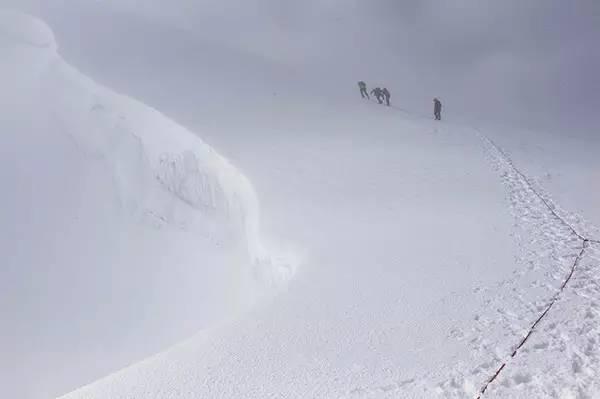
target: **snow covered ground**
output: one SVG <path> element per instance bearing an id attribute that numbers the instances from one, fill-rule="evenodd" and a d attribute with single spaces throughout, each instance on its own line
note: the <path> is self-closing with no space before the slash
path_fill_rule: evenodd
<path id="1" fill-rule="evenodd" d="M 240 320 L 202 334 L 181 345 L 66 397 L 70 398 L 163 397 L 166 391 L 174 397 L 262 397 L 274 394 L 283 397 L 474 397 L 503 363 L 510 361 L 500 376 L 486 391 L 486 397 L 575 397 L 582 392 L 591 396 L 599 390 L 593 377 L 597 368 L 598 298 L 597 258 L 590 243 L 570 284 L 555 306 L 514 359 L 510 355 L 560 290 L 584 244 L 544 204 L 498 152 L 472 130 L 450 127 L 423 129 L 428 123 L 404 121 L 399 133 L 355 135 L 350 143 L 345 136 L 320 139 L 318 149 L 285 140 L 260 144 L 300 161 L 296 182 L 289 188 L 290 196 L 273 202 L 301 208 L 296 196 L 299 186 L 312 192 L 328 191 L 327 198 L 319 197 L 319 208 L 286 218 L 284 206 L 274 218 L 293 222 L 287 233 L 297 242 L 305 242 L 311 250 L 288 291 Z M 373 116 L 392 120 L 397 127 L 403 123 L 390 113 Z M 483 153 L 500 172 L 496 175 L 487 169 Z M 370 126 L 368 119 L 363 126 L 344 126 L 345 132 Z M 318 229 L 307 228 L 306 220 L 321 222 Z M 435 155 L 436 162 L 423 157 L 422 150 Z M 579 309 L 574 313 L 557 310 L 561 307 Z M 290 173 L 283 168 L 278 174 L 282 180 Z M 328 171 L 327 179 L 320 178 L 322 169 Z M 511 204 L 514 220 L 506 211 Z M 321 151 L 334 157 L 315 155 Z"/>
<path id="2" fill-rule="evenodd" d="M 507 134 L 506 130 L 497 126 L 486 128 L 486 133 L 504 147 L 512 158 L 545 190 L 552 194 L 560 205 L 581 215 L 596 226 L 600 226 L 600 207 L 596 204 L 600 203 L 600 171 L 597 160 L 597 154 L 600 147 L 600 137 L 592 131 L 566 130 L 557 134 L 527 130 L 510 129 Z"/>
<path id="3" fill-rule="evenodd" d="M 321 398 L 472 397 L 511 398 L 551 397 L 564 398 L 599 397 L 600 341 L 600 250 L 594 176 L 598 169 L 590 148 L 545 140 L 541 151 L 536 135 L 518 132 L 438 123 L 398 108 L 387 108 L 355 99 L 357 92 L 325 93 L 284 66 L 195 40 L 183 41 L 184 33 L 140 19 L 119 19 L 107 13 L 113 24 L 109 35 L 86 34 L 91 52 L 65 41 L 64 56 L 99 81 L 135 97 L 188 126 L 186 130 L 150 108 L 91 83 L 54 54 L 54 39 L 44 26 L 26 17 L 4 14 L 1 23 L 4 78 L 3 105 L 13 107 L 1 124 L 7 134 L 5 181 L 15 188 L 2 204 L 7 221 L 1 248 L 9 262 L 2 280 L 9 301 L 0 303 L 12 329 L 3 340 L 2 374 L 31 383 L 32 391 L 8 382 L 10 396 L 49 397 L 113 372 L 107 377 L 64 396 L 68 399 L 91 398 L 316 397 Z M 203 327 L 195 336 L 123 370 L 114 371 L 177 342 Z M 160 45 L 142 46 L 157 41 L 181 44 L 167 56 Z M 105 55 L 120 50 L 124 62 L 112 66 Z M 246 75 L 219 65 L 246 65 Z M 56 35 L 73 38 L 67 24 Z M 178 63 L 177 54 L 200 54 Z M 120 48 L 110 48 L 118 37 Z"/>

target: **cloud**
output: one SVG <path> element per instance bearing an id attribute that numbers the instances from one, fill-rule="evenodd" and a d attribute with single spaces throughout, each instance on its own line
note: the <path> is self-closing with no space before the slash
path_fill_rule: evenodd
<path id="1" fill-rule="evenodd" d="M 437 95 L 446 100 L 446 109 L 469 118 L 488 118 L 492 120 L 551 125 L 570 123 L 594 112 L 600 105 L 598 98 L 600 53 L 597 42 L 600 37 L 600 2 L 593 0 L 564 1 L 558 0 L 458 0 L 454 1 L 430 0 L 325 0 L 246 0 L 182 0 L 167 2 L 160 0 L 83 0 L 76 4 L 96 3 L 153 18 L 189 31 L 205 40 L 220 41 L 227 45 L 337 81 L 353 82 L 359 78 L 378 83 L 385 82 L 410 108 L 429 107 L 430 97 Z M 26 0 L 46 10 L 68 10 L 76 3 L 65 0 L 50 2 Z M 21 0 L 0 0 L 6 2 L 24 4 Z"/>

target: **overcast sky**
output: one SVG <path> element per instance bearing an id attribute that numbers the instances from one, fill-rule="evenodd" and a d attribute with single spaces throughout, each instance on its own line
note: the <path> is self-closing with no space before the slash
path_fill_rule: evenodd
<path id="1" fill-rule="evenodd" d="M 410 108 L 426 109 L 435 95 L 441 97 L 448 109 L 465 118 L 547 127 L 568 125 L 575 122 L 581 127 L 595 128 L 599 125 L 593 118 L 600 103 L 600 48 L 600 2 L 593 0 L 562 1 L 558 0 L 457 0 L 453 1 L 431 0 L 304 0 L 182 0 L 166 2 L 157 0 L 58 0 L 50 1 L 28 0 L 33 11 L 43 3 L 42 14 L 65 14 L 77 19 L 72 6 L 90 4 L 117 8 L 144 15 L 190 30 L 204 39 L 221 41 L 275 60 L 322 73 L 326 77 L 348 80 L 350 86 L 359 78 L 373 84 L 384 84 L 392 89 L 395 99 Z M 23 7 L 23 0 L 0 0 Z"/>

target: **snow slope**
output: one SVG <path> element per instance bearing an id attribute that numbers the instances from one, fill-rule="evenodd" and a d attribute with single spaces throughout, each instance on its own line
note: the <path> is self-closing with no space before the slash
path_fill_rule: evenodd
<path id="1" fill-rule="evenodd" d="M 264 196 L 269 209 L 280 221 L 288 207 L 304 210 L 300 215 L 285 217 L 293 238 L 311 248 L 305 263 L 285 293 L 274 303 L 266 303 L 244 318 L 199 335 L 173 348 L 65 397 L 69 398 L 250 397 L 444 397 L 453 398 L 476 397 L 486 385 L 485 397 L 593 397 L 599 391 L 593 376 L 597 370 L 598 298 L 595 245 L 588 243 L 578 271 L 563 292 L 557 296 L 584 244 L 550 210 L 499 151 L 474 129 L 417 120 L 365 104 L 353 107 L 353 114 L 362 116 L 352 122 L 311 119 L 310 124 L 326 126 L 322 132 L 310 125 L 294 140 L 269 138 L 256 146 L 296 161 L 290 165 L 281 159 L 275 172 L 266 164 L 278 194 Z M 510 356 L 554 297 L 557 302 L 516 357 Z M 326 191 L 328 196 L 319 196 L 318 206 L 306 206 L 307 199 L 298 198 L 298 192 L 316 193 Z M 291 172 L 297 176 L 285 191 L 280 188 Z M 377 119 L 381 130 L 361 135 Z M 503 373 L 487 387 L 487 382 L 505 362 Z M 250 142 L 242 142 L 239 147 L 247 150 Z M 577 312 L 559 311 L 572 306 Z M 260 167 L 254 161 L 255 175 Z"/>
<path id="2" fill-rule="evenodd" d="M 495 126 L 485 128 L 486 133 L 506 149 L 507 153 L 526 170 L 541 188 L 553 194 L 562 206 L 581 215 L 595 226 L 600 226 L 600 209 L 597 205 L 600 200 L 600 168 L 597 161 L 597 153 L 600 148 L 600 137 L 592 131 L 583 131 L 576 129 L 563 131 L 560 135 L 555 133 L 538 132 L 524 129 L 509 129 L 507 135 L 507 129 Z"/>
<path id="3" fill-rule="evenodd" d="M 63 62 L 56 52 L 56 45 L 49 29 L 38 20 L 13 12 L 0 13 L 0 41 L 2 86 L 1 103 L 3 111 L 0 126 L 4 134 L 2 180 L 8 188 L 2 200 L 1 257 L 4 261 L 1 278 L 3 326 L 1 373 L 7 384 L 28 374 L 42 376 L 30 387 L 8 388 L 7 395 L 21 397 L 46 397 L 59 394 L 148 355 L 193 333 L 210 321 L 222 319 L 245 308 L 286 281 L 293 273 L 289 266 L 276 264 L 261 242 L 258 201 L 252 184 L 231 163 L 195 136 L 151 108 L 100 87 Z"/>
<path id="4" fill-rule="evenodd" d="M 63 398 L 334 397 L 477 398 L 485 387 L 484 397 L 597 397 L 600 391 L 595 378 L 599 368 L 598 341 L 598 246 L 593 226 L 580 217 L 560 209 L 537 180 L 530 179 L 508 136 L 445 122 L 440 124 L 393 107 L 389 109 L 355 99 L 357 93 L 331 94 L 292 79 L 285 85 L 285 70 L 269 65 L 268 74 L 256 74 L 265 64 L 192 40 L 177 54 L 203 54 L 210 62 L 190 58 L 179 64 L 155 46 L 142 47 L 154 28 L 137 19 L 134 27 L 144 35 L 126 35 L 127 21 L 115 22 L 113 32 L 127 61 L 111 69 L 102 56 L 71 47 L 64 53 L 122 92 L 131 93 L 183 122 L 235 162 L 260 195 L 262 227 L 271 241 L 232 240 L 216 255 L 227 256 L 242 242 L 245 254 L 265 242 L 288 240 L 303 262 L 283 292 L 258 302 L 251 312 L 214 325 L 182 343 L 72 393 Z M 204 231 L 205 225 L 218 230 L 221 238 L 258 228 L 216 216 L 192 228 Z M 180 243 L 178 239 L 158 245 L 166 256 L 191 256 L 204 264 L 208 252 Z M 249 61 L 248 75 L 237 77 L 226 67 L 221 74 L 214 64 Z M 180 301 L 191 307 L 221 304 L 223 297 L 187 297 Z M 151 168 L 160 188 L 170 193 L 177 184 L 166 184 L 159 156 Z M 153 38 L 174 43 L 181 33 L 160 29 Z M 258 263 L 284 281 L 294 270 L 269 267 L 269 262 Z M 231 274 L 255 288 L 256 279 L 238 277 L 238 269 L 222 279 L 231 284 Z M 130 252 L 137 255 L 157 246 L 145 241 Z M 277 94 L 260 89 L 271 73 Z M 129 259 L 131 266 L 146 268 L 151 258 Z M 169 130 L 168 142 L 190 135 Z M 228 90 L 248 83 L 255 91 Z M 189 204 L 189 190 L 175 196 Z M 99 148 L 85 138 L 83 148 Z M 89 48 L 99 49 L 94 34 Z M 236 107 L 221 106 L 230 97 Z M 247 288 L 234 291 L 247 299 Z M 140 124 L 150 116 L 145 113 L 136 119 Z M 162 322 L 176 324 L 160 312 Z M 194 219 L 194 212 L 177 220 Z M 142 73 L 145 64 L 153 73 Z M 56 89 L 64 80 L 53 80 Z M 208 75 L 218 83 L 202 80 Z M 320 98 L 309 96 L 312 89 Z"/>
<path id="5" fill-rule="evenodd" d="M 474 168 L 486 162 L 479 142 L 428 123 L 404 121 L 394 113 L 357 103 L 354 112 L 365 117 L 364 122 L 308 119 L 326 131 L 307 126 L 292 139 L 269 137 L 251 147 L 248 141 L 238 144 L 254 155 L 262 147 L 272 155 L 261 167 L 276 168 L 270 187 L 279 187 L 278 193 L 263 196 L 272 214 L 271 229 L 282 228 L 272 220 L 283 220 L 293 241 L 306 245 L 305 263 L 285 293 L 273 303 L 263 305 L 247 317 L 209 333 L 204 333 L 190 342 L 79 393 L 73 397 L 160 397 L 172 383 L 177 386 L 175 397 L 262 397 L 274 393 L 283 397 L 332 397 L 397 379 L 408 379 L 468 350 L 462 342 L 448 343 L 448 336 L 455 327 L 466 322 L 464 308 L 473 308 L 472 297 L 463 294 L 476 288 L 483 281 L 489 283 L 509 276 L 512 271 L 509 214 L 502 201 L 502 190 L 490 169 Z M 360 135 L 377 118 L 382 129 L 367 135 Z M 303 212 L 286 215 L 293 208 Z"/>

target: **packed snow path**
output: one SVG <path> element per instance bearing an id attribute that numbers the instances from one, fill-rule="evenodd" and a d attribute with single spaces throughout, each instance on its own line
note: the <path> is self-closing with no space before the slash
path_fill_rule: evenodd
<path id="1" fill-rule="evenodd" d="M 598 284 L 597 272 L 590 275 L 589 261 L 597 260 L 597 251 L 592 246 L 600 244 L 599 240 L 589 237 L 577 230 L 584 227 L 576 227 L 577 220 L 571 222 L 568 215 L 563 216 L 563 212 L 559 209 L 534 186 L 521 170 L 519 170 L 501 148 L 490 139 L 477 130 L 486 147 L 496 167 L 502 174 L 511 192 L 522 190 L 528 191 L 530 200 L 539 200 L 554 219 L 556 224 L 564 226 L 570 233 L 571 237 L 565 236 L 563 240 L 568 240 L 574 236 L 579 240 L 581 248 L 574 258 L 568 273 L 556 294 L 551 297 L 541 313 L 535 320 L 527 331 L 525 336 L 517 343 L 509 358 L 502 362 L 498 368 L 485 383 L 481 389 L 478 398 L 483 397 L 490 385 L 500 378 L 502 374 L 513 359 L 521 352 L 530 352 L 523 349 L 533 335 L 543 326 L 545 321 L 550 318 L 549 313 L 558 301 L 565 298 L 565 292 L 575 273 L 582 269 L 582 264 L 588 262 L 588 267 L 580 271 L 587 281 L 596 281 L 596 289 L 590 292 L 589 285 L 579 293 L 580 284 L 575 287 L 576 295 L 592 298 L 600 299 L 600 288 Z M 597 325 L 588 324 L 588 330 L 581 330 L 588 337 L 586 354 L 590 355 L 590 351 L 595 345 L 599 330 Z M 598 304 L 593 302 L 588 305 L 584 318 L 594 319 L 598 312 Z M 590 392 L 590 382 L 584 379 L 576 378 L 579 392 Z M 578 372 L 581 366 L 576 362 L 572 364 L 573 372 Z M 536 349 L 545 349 L 547 345 L 543 344 Z M 524 370 L 522 375 L 527 376 L 528 370 Z M 599 364 L 591 365 L 597 368 Z M 589 369 L 593 374 L 595 374 L 593 369 Z M 517 216 L 524 217 L 517 212 Z M 542 335 L 541 339 L 548 339 Z M 577 321 L 570 319 L 571 323 Z M 565 387 L 565 392 L 570 388 Z M 566 301 L 570 302 L 568 296 Z M 548 387 L 553 387 L 549 383 Z"/>

